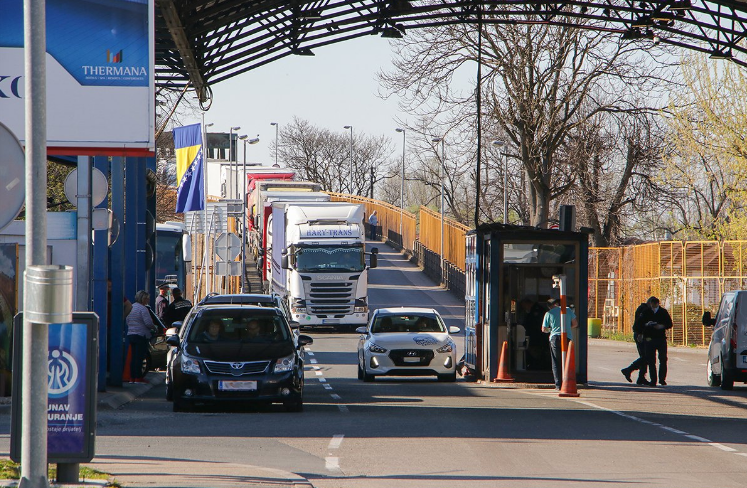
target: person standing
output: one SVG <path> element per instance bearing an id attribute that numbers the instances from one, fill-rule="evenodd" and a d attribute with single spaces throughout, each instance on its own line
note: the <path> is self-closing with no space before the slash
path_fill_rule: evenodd
<path id="1" fill-rule="evenodd" d="M 130 372 L 130 383 L 147 383 L 144 379 L 143 363 L 145 360 L 147 353 L 148 342 L 156 327 L 152 320 L 149 310 L 146 306 L 149 301 L 149 294 L 144 290 L 139 290 L 135 296 L 135 303 L 133 303 L 132 310 L 126 318 L 128 343 L 131 349 Z"/>
<path id="2" fill-rule="evenodd" d="M 645 378 L 647 369 L 647 361 L 645 357 L 644 342 L 642 331 L 636 329 L 636 324 L 642 313 L 650 308 L 649 302 L 648 300 L 639 305 L 634 314 L 633 336 L 639 356 L 638 358 L 627 367 L 620 370 L 628 382 L 632 382 L 631 376 L 634 371 L 639 370 L 638 377 L 636 381 L 636 385 L 646 385 L 650 382 Z"/>
<path id="3" fill-rule="evenodd" d="M 644 354 L 648 366 L 650 377 L 650 386 L 656 386 L 657 382 L 663 386 L 667 385 L 666 381 L 667 371 L 667 343 L 666 330 L 673 328 L 673 322 L 670 315 L 667 310 L 660 306 L 659 298 L 652 296 L 648 301 L 649 309 L 644 310 L 634 326 L 635 330 L 641 331 L 643 336 Z M 656 367 L 656 358 L 657 352 L 659 361 L 658 378 Z"/>
<path id="4" fill-rule="evenodd" d="M 377 212 L 375 209 L 370 215 L 368 220 L 370 229 L 370 240 L 376 240 L 376 234 L 378 222 Z"/>
<path id="5" fill-rule="evenodd" d="M 552 369 L 556 390 L 560 390 L 562 383 L 563 368 L 562 361 L 561 326 L 561 314 L 560 299 L 552 297 L 549 301 L 551 309 L 545 314 L 542 325 L 542 331 L 550 334 L 549 339 L 550 348 L 552 363 Z M 578 323 L 575 314 L 571 308 L 566 307 L 565 319 L 567 335 L 571 333 L 571 328 L 578 328 Z"/>
<path id="6" fill-rule="evenodd" d="M 163 321 L 166 327 L 171 327 L 174 321 L 183 321 L 193 306 L 192 302 L 184 298 L 183 298 L 181 290 L 177 288 L 172 289 L 173 302 L 166 307 L 164 314 Z"/>
<path id="7" fill-rule="evenodd" d="M 164 319 L 164 313 L 166 308 L 169 304 L 168 293 L 170 286 L 166 283 L 162 283 L 159 287 L 159 294 L 156 298 L 155 303 L 155 313 L 157 317 L 163 321 Z"/>

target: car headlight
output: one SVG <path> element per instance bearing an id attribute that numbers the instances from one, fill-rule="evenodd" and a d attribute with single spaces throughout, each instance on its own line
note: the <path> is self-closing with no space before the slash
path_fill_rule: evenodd
<path id="1" fill-rule="evenodd" d="M 375 344 L 376 343 L 371 343 L 368 348 L 370 352 L 377 353 L 386 353 L 387 349 L 384 348 Z"/>
<path id="2" fill-rule="evenodd" d="M 278 359 L 275 365 L 274 370 L 275 373 L 281 373 L 291 371 L 293 370 L 295 359 L 294 354 L 289 356 Z"/>
<path id="3" fill-rule="evenodd" d="M 181 372 L 191 374 L 200 374 L 200 367 L 199 362 L 195 359 L 184 356 L 182 356 L 180 364 Z"/>
<path id="4" fill-rule="evenodd" d="M 442 346 L 437 349 L 436 350 L 437 353 L 449 353 L 453 352 L 453 348 L 454 344 L 451 342 L 448 343 Z"/>

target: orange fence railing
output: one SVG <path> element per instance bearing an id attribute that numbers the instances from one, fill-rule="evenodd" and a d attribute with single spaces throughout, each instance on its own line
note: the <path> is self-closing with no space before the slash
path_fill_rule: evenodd
<path id="1" fill-rule="evenodd" d="M 443 254 L 441 251 L 441 218 L 440 213 L 435 212 L 421 205 L 419 214 L 420 216 L 420 227 L 419 240 L 424 246 L 437 253 L 442 254 L 444 260 L 448 261 L 464 272 L 465 266 L 465 235 L 470 230 L 467 226 L 448 218 L 444 217 L 443 228 Z"/>

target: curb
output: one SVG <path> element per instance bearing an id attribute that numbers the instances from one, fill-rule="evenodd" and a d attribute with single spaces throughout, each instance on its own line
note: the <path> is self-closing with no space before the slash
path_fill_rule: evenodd
<path id="1" fill-rule="evenodd" d="M 160 374 L 148 373 L 146 377 L 147 383 L 129 385 L 118 388 L 114 391 L 98 392 L 97 409 L 104 410 L 116 410 L 129 403 L 154 387 L 165 382 L 165 374 Z"/>

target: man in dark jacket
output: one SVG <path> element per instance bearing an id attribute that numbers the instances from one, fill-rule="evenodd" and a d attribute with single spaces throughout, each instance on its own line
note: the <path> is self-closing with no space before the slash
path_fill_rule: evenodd
<path id="1" fill-rule="evenodd" d="M 637 333 L 635 329 L 635 324 L 636 322 L 643 312 L 650 309 L 649 300 L 640 304 L 634 313 L 634 330 L 633 334 L 639 357 L 635 360 L 627 367 L 620 370 L 628 382 L 632 382 L 631 374 L 637 369 L 639 372 L 636 384 L 641 385 L 646 385 L 649 383 L 645 377 L 647 369 L 647 362 L 645 357 L 644 340 L 642 333 Z"/>
<path id="2" fill-rule="evenodd" d="M 163 320 L 165 325 L 168 327 L 172 326 L 173 322 L 180 321 L 182 322 L 191 309 L 193 305 L 190 301 L 182 297 L 182 293 L 179 288 L 175 288 L 172 290 L 173 302 L 166 307 Z"/>
<path id="3" fill-rule="evenodd" d="M 650 308 L 642 313 L 634 325 L 634 332 L 638 333 L 643 335 L 644 343 L 644 354 L 649 369 L 651 386 L 656 386 L 657 382 L 656 357 L 657 352 L 659 361 L 658 382 L 665 387 L 666 383 L 667 367 L 667 343 L 666 330 L 670 329 L 674 326 L 671 317 L 667 310 L 660 306 L 658 298 L 652 296 L 648 302 Z"/>
<path id="4" fill-rule="evenodd" d="M 168 293 L 170 287 L 167 283 L 162 283 L 158 288 L 159 290 L 159 294 L 156 298 L 155 303 L 155 313 L 159 319 L 164 320 L 164 313 L 166 308 L 169 304 Z"/>

